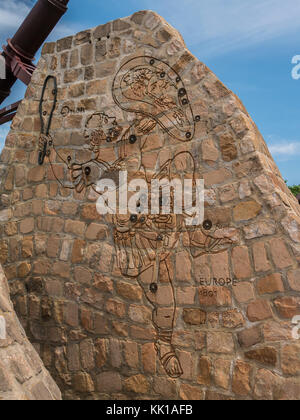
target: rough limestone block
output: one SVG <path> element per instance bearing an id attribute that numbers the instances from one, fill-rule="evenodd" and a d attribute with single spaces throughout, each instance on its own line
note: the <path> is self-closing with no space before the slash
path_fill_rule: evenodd
<path id="1" fill-rule="evenodd" d="M 0 267 L 0 400 L 61 400 L 61 394 L 59 389 L 44 366 L 36 351 L 29 342 L 21 325 L 18 320 L 9 296 L 9 290 L 7 280 L 3 271 L 2 267 Z"/>

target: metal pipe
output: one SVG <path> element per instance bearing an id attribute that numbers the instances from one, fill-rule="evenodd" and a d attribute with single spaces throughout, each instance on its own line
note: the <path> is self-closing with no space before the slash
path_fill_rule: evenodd
<path id="1" fill-rule="evenodd" d="M 39 0 L 35 5 L 18 30 L 12 39 L 10 40 L 9 45 L 20 56 L 30 61 L 34 60 L 34 56 L 48 36 L 52 31 L 67 9 L 67 4 L 69 0 Z"/>
<path id="2" fill-rule="evenodd" d="M 11 88 L 18 78 L 28 85 L 32 71 L 32 63 L 34 56 L 66 11 L 69 0 L 38 0 L 12 39 L 8 39 L 8 45 L 4 46 L 2 55 L 6 58 L 7 76 L 5 80 L 0 80 L 0 105 L 8 95 L 9 96 Z"/>
<path id="3" fill-rule="evenodd" d="M 19 104 L 20 106 L 21 101 L 18 101 L 0 110 L 0 124 L 3 124 L 12 120 L 14 117 L 17 111 Z"/>

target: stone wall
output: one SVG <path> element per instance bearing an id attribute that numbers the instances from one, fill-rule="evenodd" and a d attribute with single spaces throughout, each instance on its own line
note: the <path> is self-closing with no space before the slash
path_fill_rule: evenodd
<path id="1" fill-rule="evenodd" d="M 0 266 L 0 400 L 57 400 L 61 399 L 61 393 L 57 386 L 44 367 L 42 361 L 33 347 L 29 342 L 23 329 L 18 320 L 13 308 L 12 302 L 10 301 L 8 284 L 3 271 Z"/>
<path id="2" fill-rule="evenodd" d="M 300 313 L 300 214 L 299 205 L 286 186 L 261 135 L 239 99 L 221 83 L 211 71 L 188 51 L 180 35 L 159 16 L 149 10 L 46 45 L 25 97 L 14 120 L 1 157 L 1 226 L 0 259 L 10 284 L 11 294 L 18 315 L 29 337 L 66 398 L 97 399 L 115 398 L 198 399 L 300 399 L 300 343 L 292 332 L 295 328 L 291 321 Z M 94 171 L 101 173 L 105 161 L 116 170 L 115 160 L 121 156 L 122 169 L 135 168 L 149 181 L 167 167 L 172 175 L 205 178 L 205 224 L 194 231 L 177 228 L 179 219 L 174 216 L 165 225 L 158 219 L 127 218 L 124 223 L 98 214 L 95 202 L 99 197 L 89 180 Z M 47 156 L 43 165 L 37 163 L 40 131 L 39 104 L 45 79 L 49 74 L 57 78 L 58 96 L 50 131 Z M 47 122 L 55 95 L 53 79 L 46 86 L 43 117 Z M 135 245 L 123 244 L 134 236 Z M 120 155 L 120 143 L 126 150 L 126 155 Z M 148 258 L 147 262 L 137 262 L 141 255 Z"/>

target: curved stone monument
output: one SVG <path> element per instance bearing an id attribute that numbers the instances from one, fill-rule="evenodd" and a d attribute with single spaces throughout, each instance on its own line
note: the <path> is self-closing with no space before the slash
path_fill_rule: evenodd
<path id="1" fill-rule="evenodd" d="M 1 156 L 1 226 L 0 259 L 8 279 L 15 308 L 31 342 L 38 347 L 42 359 L 67 399 L 268 399 L 299 399 L 300 359 L 299 325 L 300 305 L 300 208 L 284 182 L 259 131 L 239 99 L 221 83 L 211 71 L 188 51 L 180 34 L 154 12 L 144 11 L 44 46 L 40 61 L 13 123 Z M 109 178 L 119 193 L 123 185 L 119 175 L 126 170 L 129 182 L 139 177 L 147 187 L 153 182 L 189 180 L 192 186 L 204 178 L 205 211 L 203 224 L 189 210 L 183 215 L 173 213 L 163 214 L 164 196 L 158 199 L 158 213 L 144 214 L 150 199 L 141 195 L 135 212 L 126 210 L 116 215 L 99 215 L 99 209 L 112 204 L 104 200 L 97 181 Z M 172 192 L 169 205 L 176 203 Z"/>

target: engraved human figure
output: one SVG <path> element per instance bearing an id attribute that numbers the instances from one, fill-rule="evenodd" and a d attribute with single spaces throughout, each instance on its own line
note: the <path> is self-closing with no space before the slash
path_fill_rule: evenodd
<path id="1" fill-rule="evenodd" d="M 113 94 L 115 102 L 126 111 L 134 113 L 133 123 L 128 128 L 124 128 L 112 117 L 100 112 L 94 114 L 87 119 L 84 134 L 88 147 L 93 153 L 93 158 L 85 163 L 68 163 L 72 181 L 77 192 L 81 192 L 89 186 L 99 193 L 96 186 L 99 179 L 113 179 L 118 188 L 119 171 L 126 170 L 128 174 L 128 183 L 133 179 L 143 179 L 150 186 L 152 179 L 172 181 L 177 178 L 182 180 L 187 167 L 192 180 L 195 180 L 195 164 L 192 154 L 186 149 L 165 161 L 163 157 L 163 149 L 158 155 L 156 168 L 146 169 L 143 164 L 143 153 L 151 134 L 155 132 L 163 136 L 167 134 L 182 143 L 191 140 L 195 131 L 193 114 L 187 98 L 187 94 L 179 75 L 172 75 L 172 69 L 160 61 L 159 68 L 153 68 L 152 60 L 150 65 L 137 66 L 122 71 L 120 85 L 116 77 L 113 87 Z M 160 214 L 149 214 L 144 209 L 150 207 L 151 197 L 140 197 L 135 214 L 114 214 L 111 219 L 114 230 L 114 239 L 118 265 L 123 276 L 134 279 L 138 282 L 153 309 L 152 320 L 156 333 L 155 347 L 160 361 L 167 374 L 173 378 L 179 378 L 183 373 L 182 367 L 172 342 L 176 310 L 176 302 L 174 284 L 168 260 L 172 253 L 178 246 L 181 235 L 185 238 L 183 242 L 193 257 L 221 252 L 233 243 L 235 230 L 212 225 L 209 220 L 198 226 L 186 226 L 186 214 L 163 214 L 164 194 L 159 198 Z M 170 197 L 170 201 L 174 201 L 174 192 Z M 181 172 L 180 167 L 186 168 Z M 110 153 L 106 154 L 109 147 Z"/>
<path id="2" fill-rule="evenodd" d="M 174 379 L 182 375 L 182 368 L 172 343 L 176 306 L 174 286 L 167 259 L 178 245 L 181 234 L 187 234 L 189 242 L 188 247 L 194 257 L 210 253 L 220 252 L 224 250 L 224 245 L 232 243 L 232 231 L 225 230 L 218 226 L 209 226 L 205 224 L 194 229 L 185 227 L 185 215 L 143 214 L 143 206 L 150 204 L 142 199 L 137 214 L 113 215 L 114 237 L 118 264 L 122 274 L 126 277 L 136 279 L 142 288 L 147 299 L 153 308 L 152 320 L 157 334 L 155 346 L 159 358 L 167 374 Z M 95 159 L 81 164 L 71 164 L 70 171 L 78 193 L 90 185 L 97 192 L 96 182 L 102 178 L 110 178 L 117 181 L 119 171 L 126 168 L 128 172 L 128 182 L 135 178 L 143 179 L 149 184 L 153 178 L 173 180 L 178 174 L 178 169 L 183 159 L 190 161 L 191 170 L 195 171 L 192 158 L 189 152 L 182 152 L 163 164 L 161 170 L 156 174 L 148 173 L 141 164 L 143 153 L 135 153 L 141 150 L 144 138 L 137 138 L 135 145 L 131 144 L 128 136 L 122 136 L 122 129 L 115 121 L 104 114 L 94 114 L 87 122 L 85 135 L 89 142 L 89 147 L 95 152 Z M 103 161 L 101 153 L 107 142 L 115 147 L 116 157 L 114 161 Z M 135 154 L 130 153 L 134 146 Z"/>

